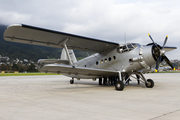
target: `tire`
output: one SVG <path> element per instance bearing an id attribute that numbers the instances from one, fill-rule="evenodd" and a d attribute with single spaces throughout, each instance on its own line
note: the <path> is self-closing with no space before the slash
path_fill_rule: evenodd
<path id="1" fill-rule="evenodd" d="M 121 91 L 124 89 L 124 83 L 121 81 L 117 81 L 115 85 L 116 90 Z"/>
<path id="2" fill-rule="evenodd" d="M 147 83 L 145 84 L 147 88 L 153 88 L 154 86 L 154 81 L 151 79 L 147 79 Z"/>
<path id="3" fill-rule="evenodd" d="M 74 80 L 70 80 L 70 84 L 74 84 Z"/>

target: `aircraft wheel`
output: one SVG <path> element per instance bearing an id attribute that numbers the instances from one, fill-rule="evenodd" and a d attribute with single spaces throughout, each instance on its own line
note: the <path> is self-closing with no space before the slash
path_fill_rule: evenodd
<path id="1" fill-rule="evenodd" d="M 147 83 L 145 84 L 147 88 L 153 88 L 154 86 L 154 81 L 151 79 L 147 79 Z"/>
<path id="2" fill-rule="evenodd" d="M 123 81 L 117 81 L 115 85 L 116 90 L 121 91 L 124 89 L 124 85 Z"/>
<path id="3" fill-rule="evenodd" d="M 74 80 L 70 80 L 70 84 L 74 84 Z"/>

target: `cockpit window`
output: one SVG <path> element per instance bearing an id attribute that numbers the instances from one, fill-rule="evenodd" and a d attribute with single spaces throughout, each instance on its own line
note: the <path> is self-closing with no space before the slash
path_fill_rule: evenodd
<path id="1" fill-rule="evenodd" d="M 128 49 L 133 49 L 134 47 L 133 48 L 132 44 L 129 44 L 127 45 Z"/>
<path id="2" fill-rule="evenodd" d="M 134 49 L 138 46 L 136 43 L 128 43 L 128 44 L 120 46 L 118 49 L 118 52 L 121 53 L 133 50 Z"/>

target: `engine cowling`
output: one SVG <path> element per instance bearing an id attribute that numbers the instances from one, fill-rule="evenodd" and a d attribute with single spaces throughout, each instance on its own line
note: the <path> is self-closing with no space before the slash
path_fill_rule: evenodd
<path id="1" fill-rule="evenodd" d="M 157 59 L 160 54 L 160 53 L 156 46 L 154 45 L 147 45 L 149 46 L 144 46 L 143 49 L 143 55 L 142 53 L 143 59 L 148 66 L 150 66 L 156 64 Z"/>

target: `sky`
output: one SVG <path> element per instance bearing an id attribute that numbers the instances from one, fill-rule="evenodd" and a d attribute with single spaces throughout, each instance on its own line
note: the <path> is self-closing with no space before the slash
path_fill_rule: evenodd
<path id="1" fill-rule="evenodd" d="M 155 42 L 162 45 L 167 34 L 169 38 L 165 46 L 174 46 L 179 48 L 166 54 L 169 59 L 180 59 L 180 19 L 180 0 L 0 0 L 0 24 L 8 25 L 12 24 L 16 24 L 20 23 L 43 28 L 84 36 L 109 41 L 116 42 L 121 44 L 125 44 L 125 38 L 124 36 L 126 32 L 126 41 L 128 42 L 139 43 L 145 45 L 152 42 L 147 34 L 150 33 Z"/>

